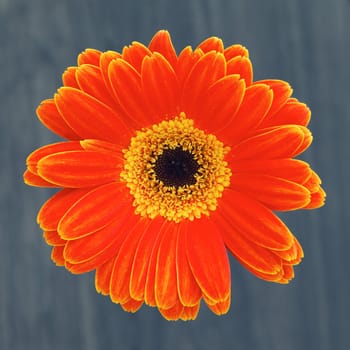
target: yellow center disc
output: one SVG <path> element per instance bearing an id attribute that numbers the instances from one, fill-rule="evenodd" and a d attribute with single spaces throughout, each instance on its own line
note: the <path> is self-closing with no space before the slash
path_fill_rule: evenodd
<path id="1" fill-rule="evenodd" d="M 149 128 L 137 132 L 136 136 L 132 138 L 128 149 L 124 150 L 125 164 L 120 176 L 126 184 L 134 198 L 135 212 L 140 215 L 154 218 L 159 215 L 169 220 L 178 222 L 184 219 L 192 220 L 199 217 L 203 214 L 208 215 L 217 208 L 217 201 L 222 195 L 223 190 L 230 184 L 231 171 L 223 157 L 231 150 L 214 136 L 194 127 L 193 120 L 187 119 L 185 113 L 181 113 L 172 120 L 164 121 Z"/>

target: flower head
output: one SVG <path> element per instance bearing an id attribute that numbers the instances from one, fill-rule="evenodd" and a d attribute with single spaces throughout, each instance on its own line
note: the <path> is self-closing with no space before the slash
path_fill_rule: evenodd
<path id="1" fill-rule="evenodd" d="M 28 185 L 61 188 L 42 207 L 38 215 L 38 221 L 47 243 L 52 246 L 52 258 L 57 265 L 64 266 L 73 273 L 82 273 L 95 270 L 96 289 L 126 310 L 134 312 L 144 303 L 157 307 L 166 319 L 195 319 L 202 299 L 213 312 L 220 315 L 228 311 L 230 303 L 230 271 L 227 250 L 250 272 L 265 280 L 286 284 L 294 275 L 293 268 L 303 257 L 302 249 L 296 238 L 274 212 L 305 208 L 312 209 L 323 205 L 325 196 L 320 179 L 307 163 L 294 158 L 310 146 L 313 137 L 307 127 L 311 113 L 306 105 L 291 97 L 292 90 L 286 82 L 278 80 L 253 81 L 252 66 L 246 49 L 238 44 L 224 48 L 222 41 L 215 37 L 208 38 L 196 48 L 187 47 L 177 56 L 167 31 L 158 31 L 147 47 L 136 41 L 119 52 L 88 49 L 79 55 L 77 66 L 68 68 L 63 75 L 63 87 L 59 88 L 53 99 L 44 100 L 37 109 L 37 115 L 42 123 L 66 141 L 48 145 L 38 149 L 29 155 L 24 179 Z"/>

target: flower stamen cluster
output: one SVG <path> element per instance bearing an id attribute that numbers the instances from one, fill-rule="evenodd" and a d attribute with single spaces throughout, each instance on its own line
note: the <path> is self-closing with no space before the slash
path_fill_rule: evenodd
<path id="1" fill-rule="evenodd" d="M 231 172 L 224 157 L 230 150 L 212 134 L 207 134 L 202 130 L 195 128 L 193 120 L 186 118 L 185 112 L 171 120 L 164 121 L 149 128 L 137 132 L 136 136 L 132 138 L 129 148 L 124 150 L 125 164 L 124 169 L 121 173 L 121 178 L 126 184 L 135 199 L 133 204 L 136 208 L 136 213 L 153 219 L 158 215 L 176 222 L 186 219 L 192 220 L 200 218 L 203 214 L 209 216 L 210 212 L 215 210 L 224 188 L 229 187 Z M 169 149 L 174 156 L 172 163 L 179 163 L 182 167 L 177 179 L 171 178 L 166 181 L 166 177 L 170 170 L 164 169 L 165 164 L 159 164 L 159 160 L 164 154 L 169 153 Z M 193 168 L 194 174 L 187 174 L 185 170 L 188 166 Z M 182 181 L 180 186 L 176 181 Z M 186 158 L 192 157 L 191 162 Z"/>

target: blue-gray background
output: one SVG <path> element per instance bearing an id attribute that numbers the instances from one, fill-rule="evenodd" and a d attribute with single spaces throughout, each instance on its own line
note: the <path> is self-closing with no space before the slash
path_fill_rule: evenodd
<path id="1" fill-rule="evenodd" d="M 350 245 L 348 217 L 350 193 L 348 183 L 349 174 L 350 92 L 350 2 L 346 0 L 164 0 L 125 1 L 117 0 L 0 0 L 0 194 L 1 198 L 0 225 L 0 350 L 11 350 L 180 349 L 223 349 L 350 350 L 350 300 L 349 249 Z M 145 307 L 136 314 L 128 314 L 94 291 L 92 274 L 74 276 L 50 262 L 50 248 L 44 243 L 35 221 L 36 212 L 51 193 L 47 190 L 25 187 L 21 179 L 27 154 L 33 149 L 58 139 L 37 121 L 34 111 L 40 100 L 51 96 L 60 84 L 60 76 L 66 66 L 74 65 L 78 53 L 87 47 L 121 50 L 123 46 L 135 40 L 147 43 L 157 29 L 169 28 L 178 51 L 187 44 L 195 45 L 208 36 L 215 35 L 222 37 L 226 44 L 241 43 L 249 48 L 255 71 L 255 79 L 278 78 L 289 81 L 294 88 L 294 95 L 309 104 L 313 112 L 311 127 L 315 140 L 305 157 L 322 176 L 328 196 L 327 204 L 322 210 L 293 212 L 283 217 L 302 243 L 307 257 L 296 270 L 296 279 L 288 286 L 275 285 L 256 279 L 232 260 L 232 305 L 228 316 L 217 317 L 203 307 L 195 322 L 168 322 L 162 319 L 156 310 Z"/>

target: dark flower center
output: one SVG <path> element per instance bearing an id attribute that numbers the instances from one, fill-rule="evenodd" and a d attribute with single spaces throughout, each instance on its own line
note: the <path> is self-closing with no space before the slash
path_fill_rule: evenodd
<path id="1" fill-rule="evenodd" d="M 155 163 L 154 168 L 155 173 L 158 180 L 162 182 L 166 186 L 173 186 L 176 188 L 187 185 L 192 185 L 196 183 L 196 179 L 194 176 L 197 172 L 200 166 L 199 166 L 198 162 L 194 159 L 194 155 L 190 152 L 181 148 L 182 147 L 178 147 L 174 149 L 164 149 L 161 155 L 159 155 Z"/>

